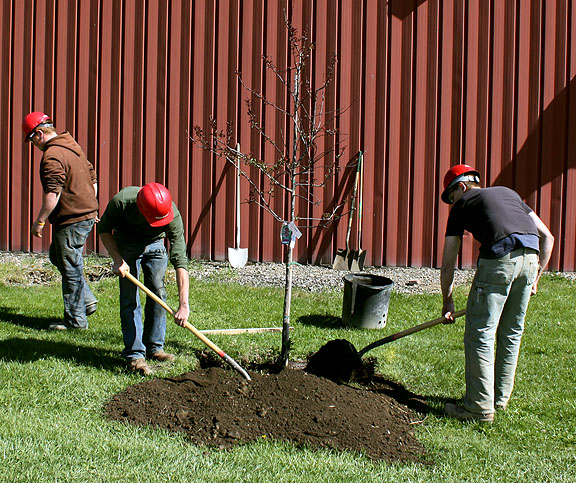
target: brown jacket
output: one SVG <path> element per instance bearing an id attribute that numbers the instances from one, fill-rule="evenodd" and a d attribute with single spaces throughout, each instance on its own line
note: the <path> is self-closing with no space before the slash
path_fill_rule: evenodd
<path id="1" fill-rule="evenodd" d="M 97 178 L 93 166 L 87 159 L 82 149 L 67 131 L 49 140 L 44 147 L 43 155 L 40 166 L 40 176 L 44 192 L 61 193 L 58 204 L 49 217 L 50 222 L 55 225 L 62 224 L 69 224 L 95 218 L 98 212 L 98 203 L 93 185 L 97 183 Z"/>

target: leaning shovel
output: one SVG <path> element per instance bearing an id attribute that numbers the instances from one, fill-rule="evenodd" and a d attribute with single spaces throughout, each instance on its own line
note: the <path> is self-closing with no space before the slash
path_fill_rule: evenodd
<path id="1" fill-rule="evenodd" d="M 245 378 L 250 381 L 251 379 L 247 372 L 235 361 L 192 325 L 186 321 L 183 326 L 189 330 L 207 346 L 215 352 Z M 174 310 L 129 272 L 125 272 L 124 276 L 127 278 L 156 302 L 162 306 L 167 312 L 173 316 L 175 315 Z"/>
<path id="2" fill-rule="evenodd" d="M 240 161 L 238 157 L 236 159 L 236 202 L 235 200 L 236 218 L 235 243 L 235 248 L 228 247 L 228 256 L 230 264 L 234 268 L 241 268 L 246 264 L 248 257 L 248 248 L 240 248 Z M 237 153 L 240 153 L 240 145 L 237 143 Z"/>
<path id="3" fill-rule="evenodd" d="M 358 207 L 358 216 L 357 220 L 358 226 L 358 251 L 351 251 L 348 256 L 349 258 L 348 264 L 351 272 L 359 272 L 363 270 L 366 256 L 366 250 L 361 249 L 362 243 L 362 213 L 363 191 L 363 174 L 364 170 L 363 163 L 363 153 L 360 151 L 358 160 L 360 173 L 359 180 Z"/>
<path id="4" fill-rule="evenodd" d="M 338 270 L 349 270 L 351 261 L 350 260 L 351 252 L 349 248 L 349 243 L 353 218 L 353 214 L 356 208 L 356 196 L 358 185 L 362 155 L 360 151 L 356 172 L 351 202 L 351 206 L 346 237 L 346 249 L 338 249 L 338 250 L 333 262 L 333 269 Z"/>

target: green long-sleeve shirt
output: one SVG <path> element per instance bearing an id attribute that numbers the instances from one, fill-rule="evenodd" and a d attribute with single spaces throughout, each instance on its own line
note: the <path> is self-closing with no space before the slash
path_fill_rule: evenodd
<path id="1" fill-rule="evenodd" d="M 97 234 L 112 233 L 119 246 L 137 243 L 148 244 L 166 237 L 170 243 L 169 259 L 174 267 L 188 269 L 188 259 L 186 253 L 186 246 L 182 216 L 173 202 L 174 219 L 167 225 L 159 227 L 151 227 L 137 207 L 137 194 L 140 188 L 133 186 L 122 189 L 111 199 L 97 226 Z"/>

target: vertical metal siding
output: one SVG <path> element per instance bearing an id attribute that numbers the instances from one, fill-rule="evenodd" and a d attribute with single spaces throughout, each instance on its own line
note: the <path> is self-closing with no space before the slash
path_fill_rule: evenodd
<path id="1" fill-rule="evenodd" d="M 275 156 L 272 148 L 249 129 L 245 103 L 250 96 L 267 132 L 282 144 L 291 141 L 291 122 L 241 87 L 234 72 L 240 72 L 245 83 L 282 108 L 292 102 L 275 76 L 265 68 L 265 55 L 283 70 L 292 64 L 283 18 L 286 6 L 298 34 L 308 36 L 314 44 L 307 73 L 313 88 L 322 85 L 332 54 L 338 55 L 334 82 L 326 92 L 325 112 L 344 111 L 334 125 L 340 135 L 320 140 L 318 150 L 345 148 L 338 175 L 323 190 L 313 189 L 322 205 L 298 204 L 299 216 L 317 218 L 347 197 L 353 188 L 355 155 L 363 150 L 365 167 L 362 234 L 362 248 L 367 249 L 369 265 L 438 266 L 441 260 L 444 229 L 449 210 L 439 199 L 444 171 L 462 161 L 477 167 L 489 185 L 504 184 L 516 189 L 551 228 L 557 241 L 551 264 L 552 269 L 575 270 L 576 263 L 576 76 L 576 0 L 468 0 L 148 0 L 0 0 L 0 113 L 6 122 L 0 152 L 0 250 L 48 251 L 50 236 L 34 240 L 28 232 L 42 201 L 38 175 L 40 153 L 22 142 L 21 120 L 30 110 L 43 110 L 54 116 L 58 130 L 70 130 L 98 169 L 101 210 L 120 187 L 157 180 L 169 186 L 185 220 L 190 257 L 226 260 L 228 246 L 234 246 L 234 171 L 227 163 L 193 146 L 188 138 L 196 124 L 207 128 L 212 115 L 223 130 L 229 121 L 242 150 L 269 161 Z M 242 247 L 248 247 L 251 260 L 282 261 L 278 222 L 254 204 L 241 203 Z M 295 254 L 300 262 L 330 263 L 337 248 L 345 245 L 348 214 L 326 229 L 304 229 Z M 478 247 L 470 236 L 465 236 L 460 263 L 466 267 L 474 264 Z M 287 196 L 276 195 L 274 209 L 288 214 Z M 350 246 L 358 247 L 358 222 L 354 220 Z M 87 248 L 97 251 L 101 246 L 92 234 Z M 248 200 L 248 183 L 241 182 L 241 200 Z"/>

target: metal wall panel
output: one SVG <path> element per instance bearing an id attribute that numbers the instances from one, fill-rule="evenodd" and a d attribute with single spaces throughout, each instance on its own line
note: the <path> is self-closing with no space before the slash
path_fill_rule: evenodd
<path id="1" fill-rule="evenodd" d="M 28 231 L 42 202 L 38 174 L 40 153 L 22 142 L 21 120 L 29 110 L 43 110 L 53 115 L 59 130 L 70 130 L 98 169 L 101 210 L 121 187 L 155 181 L 167 184 L 184 217 L 190 257 L 224 260 L 234 241 L 235 172 L 229 164 L 194 146 L 188 139 L 196 124 L 206 128 L 212 116 L 223 129 L 228 121 L 243 151 L 267 160 L 274 159 L 274 149 L 250 129 L 244 101 L 250 96 L 268 134 L 282 145 L 292 138 L 290 121 L 242 88 L 235 73 L 240 71 L 243 81 L 281 108 L 293 105 L 280 82 L 265 66 L 265 55 L 282 70 L 292 64 L 283 18 L 286 8 L 295 28 L 314 42 L 307 74 L 313 88 L 321 85 L 333 53 L 338 58 L 333 85 L 326 91 L 325 112 L 343 111 L 332 124 L 340 134 L 320 140 L 318 150 L 345 149 L 338 163 L 340 171 L 324 190 L 313 189 L 321 205 L 298 202 L 298 216 L 317 218 L 347 198 L 353 187 L 355 155 L 362 149 L 365 165 L 362 233 L 361 242 L 371 265 L 439 266 L 448 207 L 440 201 L 442 177 L 450 166 L 463 161 L 477 167 L 489 185 L 504 184 L 516 189 L 552 229 L 557 241 L 550 268 L 574 271 L 576 263 L 576 121 L 576 0 L 273 0 L 0 0 L 0 110 L 5 128 L 0 147 L 0 250 L 48 251 L 50 236 L 33 240 Z M 244 202 L 241 207 L 242 247 L 248 247 L 250 260 L 281 261 L 280 224 L 255 204 Z M 305 228 L 295 248 L 299 262 L 331 263 L 336 249 L 345 246 L 349 204 L 340 220 L 325 229 Z M 459 264 L 473 267 L 478 246 L 466 235 Z M 277 195 L 273 201 L 275 210 L 288 214 L 287 196 Z M 358 247 L 358 222 L 354 219 L 350 245 Z M 241 182 L 241 200 L 249 198 L 248 182 Z M 100 250 L 99 243 L 92 234 L 87 249 Z"/>

